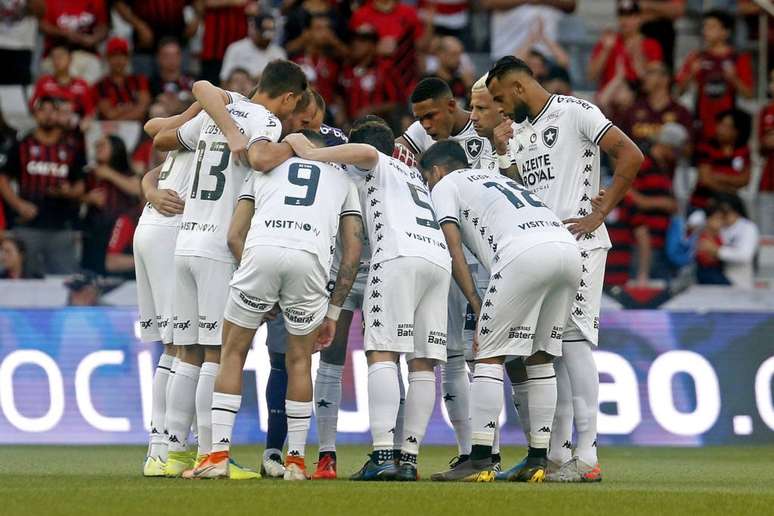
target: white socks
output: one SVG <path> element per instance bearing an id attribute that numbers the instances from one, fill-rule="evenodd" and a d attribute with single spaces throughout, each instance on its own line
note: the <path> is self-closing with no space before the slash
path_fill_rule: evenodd
<path id="1" fill-rule="evenodd" d="M 159 458 L 166 463 L 167 453 L 167 443 L 164 433 L 165 425 L 166 403 L 166 392 L 174 357 L 163 353 L 160 357 L 153 379 L 151 428 L 149 456 Z"/>
<path id="2" fill-rule="evenodd" d="M 472 445 L 492 446 L 499 416 L 503 406 L 503 366 L 499 364 L 493 364 L 477 363 L 475 369 L 471 390 L 471 422 L 472 430 L 471 439 Z"/>
<path id="3" fill-rule="evenodd" d="M 524 381 L 520 383 L 512 383 L 512 394 L 514 407 L 520 420 L 520 424 L 526 440 L 529 445 L 530 439 L 530 418 L 528 400 L 528 381 Z"/>
<path id="4" fill-rule="evenodd" d="M 432 414 L 435 403 L 436 390 L 435 375 L 433 371 L 417 371 L 409 373 L 409 387 L 405 402 L 405 419 L 401 449 L 404 454 L 418 455 L 419 447 L 423 440 L 429 420 Z"/>
<path id="5" fill-rule="evenodd" d="M 393 450 L 394 442 L 393 434 L 400 404 L 400 393 L 398 371 L 397 365 L 393 362 L 376 362 L 368 367 L 369 420 L 374 450 Z"/>
<path id="6" fill-rule="evenodd" d="M 441 365 L 443 398 L 449 419 L 453 427 L 458 445 L 458 454 L 463 455 L 469 455 L 471 450 L 470 399 L 470 384 L 464 356 L 458 355 L 448 359 L 446 363 Z"/>
<path id="7" fill-rule="evenodd" d="M 557 378 L 557 404 L 553 423 L 549 448 L 548 459 L 554 463 L 560 465 L 572 459 L 573 408 L 571 387 L 569 378 L 563 357 L 559 357 L 554 360 L 554 367 Z"/>
<path id="8" fill-rule="evenodd" d="M 212 441 L 212 424 L 211 413 L 215 380 L 219 368 L 219 364 L 210 362 L 204 362 L 201 367 L 199 380 L 196 390 L 196 410 L 198 434 L 198 455 L 204 455 L 210 453 Z"/>
<path id="9" fill-rule="evenodd" d="M 168 434 L 168 451 L 173 452 L 182 452 L 187 450 L 187 438 L 195 412 L 195 398 L 200 371 L 200 367 L 180 361 L 176 367 L 173 381 L 170 390 L 169 403 L 167 404 L 166 423 Z"/>
<path id="10" fill-rule="evenodd" d="M 402 376 L 402 371 L 399 363 L 396 364 L 398 380 L 399 394 L 399 403 L 398 412 L 395 421 L 393 436 L 393 450 L 400 450 L 402 446 L 404 429 L 405 410 L 406 392 Z"/>
<path id="11" fill-rule="evenodd" d="M 332 452 L 336 450 L 336 436 L 339 408 L 342 395 L 342 378 L 344 366 L 330 364 L 321 360 L 318 368 L 314 385 L 314 398 L 316 405 L 316 418 L 320 452 Z"/>
<path id="12" fill-rule="evenodd" d="M 549 445 L 552 425 L 556 408 L 557 396 L 556 376 L 553 364 L 526 365 L 528 380 L 528 401 L 530 424 L 530 437 L 529 444 L 531 448 L 547 449 Z"/>
<path id="13" fill-rule="evenodd" d="M 581 342 L 567 342 L 563 344 L 563 357 L 571 384 L 577 439 L 575 453 L 584 463 L 593 466 L 597 463 L 597 446 L 596 448 L 599 381 L 598 374 L 592 351 L 592 344 L 586 341 Z"/>
<path id="14" fill-rule="evenodd" d="M 290 400 L 286 400 L 285 405 L 285 409 L 287 420 L 288 435 L 287 439 L 288 447 L 287 455 L 290 456 L 303 458 L 305 454 L 305 446 L 312 416 L 314 401 L 303 402 Z"/>
<path id="15" fill-rule="evenodd" d="M 241 395 L 237 395 L 214 392 L 212 396 L 212 407 L 211 411 L 212 431 L 212 445 L 211 452 L 229 451 L 231 446 L 232 434 L 235 419 L 241 404 Z"/>

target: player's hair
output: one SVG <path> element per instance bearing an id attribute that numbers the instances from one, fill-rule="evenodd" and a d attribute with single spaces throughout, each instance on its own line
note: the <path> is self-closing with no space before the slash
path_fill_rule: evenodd
<path id="1" fill-rule="evenodd" d="M 394 141 L 395 137 L 393 132 L 384 120 L 377 116 L 369 115 L 355 121 L 352 126 L 349 136 L 349 143 L 363 143 L 372 145 L 380 152 L 392 157 L 395 143 Z"/>
<path id="2" fill-rule="evenodd" d="M 263 70 L 258 87 L 261 92 L 266 94 L 271 98 L 275 98 L 287 93 L 301 94 L 307 89 L 308 83 L 305 75 L 302 69 L 296 64 L 286 60 L 282 60 L 278 59 L 270 62 Z"/>
<path id="3" fill-rule="evenodd" d="M 487 84 L 488 72 L 481 77 L 473 84 L 471 88 L 471 92 L 473 92 L 487 90 Z"/>
<path id="4" fill-rule="evenodd" d="M 315 89 L 310 87 L 309 90 L 310 91 L 315 103 L 320 111 L 325 112 L 326 108 L 326 103 L 324 99 L 320 93 Z"/>
<path id="5" fill-rule="evenodd" d="M 427 77 L 419 82 L 411 94 L 410 101 L 412 104 L 422 102 L 429 99 L 436 100 L 453 97 L 452 91 L 447 83 L 441 79 L 436 77 Z"/>
<path id="6" fill-rule="evenodd" d="M 450 140 L 442 140 L 429 147 L 423 154 L 419 162 L 421 170 L 430 170 L 434 165 L 445 166 L 449 171 L 468 167 L 468 162 L 465 152 L 457 142 Z"/>
<path id="7" fill-rule="evenodd" d="M 303 135 L 318 148 L 322 148 L 327 146 L 327 143 L 323 135 L 318 132 L 311 129 L 304 128 L 298 132 Z"/>
<path id="8" fill-rule="evenodd" d="M 293 112 L 295 115 L 304 111 L 309 107 L 312 102 L 313 98 L 313 94 L 311 93 L 309 89 L 304 90 L 299 99 Z"/>
<path id="9" fill-rule="evenodd" d="M 734 27 L 734 19 L 732 15 L 727 12 L 723 10 L 718 9 L 714 9 L 706 12 L 702 15 L 702 20 L 710 19 L 714 19 L 718 21 L 723 27 L 727 31 L 732 32 Z"/>
<path id="10" fill-rule="evenodd" d="M 499 80 L 507 74 L 513 72 L 519 72 L 524 73 L 531 77 L 534 77 L 534 73 L 526 62 L 513 56 L 505 56 L 497 61 L 493 67 L 489 72 L 486 81 L 487 86 L 490 86 L 492 80 L 497 79 Z"/>

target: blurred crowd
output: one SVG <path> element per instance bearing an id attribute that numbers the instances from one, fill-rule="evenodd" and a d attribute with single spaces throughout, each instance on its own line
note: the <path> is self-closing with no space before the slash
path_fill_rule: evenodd
<path id="1" fill-rule="evenodd" d="M 755 2 L 738 0 L 734 11 L 708 11 L 702 15 L 701 46 L 682 59 L 676 56 L 676 23 L 686 14 L 686 0 L 618 0 L 610 17 L 617 24 L 602 33 L 583 64 L 585 77 L 576 77 L 579 68 L 562 42 L 561 32 L 577 7 L 575 0 L 418 0 L 417 4 L 391 0 L 261 0 L 0 0 L 0 56 L 4 65 L 0 86 L 24 86 L 35 128 L 21 134 L 0 115 L 0 228 L 6 236 L 0 244 L 0 270 L 6 279 L 81 272 L 132 277 L 132 233 L 141 209 L 140 175 L 163 160 L 146 138 L 126 139 L 120 125 L 178 113 L 191 104 L 194 81 L 201 79 L 249 95 L 267 62 L 285 57 L 301 65 L 322 100 L 308 107 L 330 124 L 346 131 L 351 120 L 373 113 L 386 118 L 398 134 L 413 120 L 406 101 L 419 78 L 436 75 L 449 83 L 459 104 L 466 106 L 472 85 L 493 59 L 510 53 L 526 60 L 548 90 L 561 94 L 586 94 L 641 147 L 648 157 L 629 197 L 608 219 L 614 246 L 608 265 L 610 286 L 672 279 L 689 266 L 698 281 L 751 286 L 759 232 L 737 194 L 751 182 L 751 135 L 765 163 L 755 206 L 759 221 L 770 220 L 764 232 L 774 234 L 774 129 L 774 104 L 762 109 L 754 136 L 753 116 L 740 109 L 739 99 L 754 97 L 753 59 L 734 45 L 734 30 L 741 20 L 759 15 Z M 679 169 L 688 167 L 698 172 L 684 201 L 676 193 Z M 578 92 L 577 84 L 596 84 L 592 92 Z M 483 18 L 486 30 L 473 30 Z"/>

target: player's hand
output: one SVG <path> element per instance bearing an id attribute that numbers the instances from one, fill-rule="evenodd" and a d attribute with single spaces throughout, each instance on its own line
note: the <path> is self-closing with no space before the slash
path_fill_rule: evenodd
<path id="1" fill-rule="evenodd" d="M 228 146 L 232 153 L 233 159 L 239 164 L 245 166 L 249 166 L 249 162 L 248 158 L 247 149 L 248 140 L 246 136 L 238 131 L 232 134 L 226 135 Z"/>
<path id="2" fill-rule="evenodd" d="M 286 136 L 283 141 L 291 146 L 296 155 L 302 158 L 306 158 L 308 152 L 314 148 L 310 141 L 302 133 L 291 133 Z"/>
<path id="3" fill-rule="evenodd" d="M 513 121 L 508 117 L 504 117 L 502 122 L 494 128 L 494 141 L 497 154 L 504 155 L 508 153 L 508 148 L 510 140 L 513 138 Z"/>
<path id="4" fill-rule="evenodd" d="M 591 233 L 599 227 L 604 221 L 604 215 L 597 209 L 592 209 L 592 213 L 580 218 L 572 218 L 564 220 L 563 223 L 567 225 L 567 229 L 579 240 L 584 236 Z"/>
<path id="5" fill-rule="evenodd" d="M 183 199 L 179 197 L 176 191 L 169 189 L 161 189 L 148 193 L 147 198 L 150 203 L 158 212 L 164 216 L 169 217 L 182 214 L 184 209 L 185 203 Z"/>
<path id="6" fill-rule="evenodd" d="M 331 345 L 336 331 L 336 322 L 329 318 L 325 317 L 319 329 L 317 340 L 314 347 L 314 352 L 317 352 L 327 348 Z"/>
<path id="7" fill-rule="evenodd" d="M 591 201 L 592 209 L 596 210 L 600 210 L 602 206 L 602 204 L 606 191 L 605 189 L 600 189 L 596 197 L 594 197 Z"/>
<path id="8" fill-rule="evenodd" d="M 36 205 L 30 202 L 23 200 L 19 203 L 17 211 L 19 216 L 20 221 L 25 222 L 30 221 L 36 218 L 38 214 L 38 209 Z"/>

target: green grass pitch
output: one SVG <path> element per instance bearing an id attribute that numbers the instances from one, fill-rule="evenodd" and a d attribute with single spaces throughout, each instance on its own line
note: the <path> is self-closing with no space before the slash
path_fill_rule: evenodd
<path id="1" fill-rule="evenodd" d="M 604 482 L 592 485 L 461 484 L 415 483 L 358 483 L 346 481 L 287 483 L 275 479 L 241 482 L 141 478 L 140 473 L 144 450 L 140 447 L 75 447 L 7 446 L 0 448 L 0 515 L 122 515 L 127 514 L 188 516 L 203 514 L 215 516 L 263 516 L 323 514 L 383 515 L 393 514 L 414 516 L 463 514 L 467 516 L 647 514 L 744 514 L 759 515 L 774 514 L 774 445 L 753 447 L 665 448 L 606 448 L 601 451 Z M 423 478 L 445 467 L 455 448 L 426 446 L 420 456 L 420 473 Z M 355 471 L 365 459 L 365 447 L 347 446 L 339 449 L 339 474 L 343 477 Z M 259 447 L 246 446 L 235 449 L 234 457 L 246 466 L 257 467 Z M 506 447 L 502 454 L 508 465 L 519 459 L 524 450 Z M 316 450 L 309 450 L 308 458 L 316 457 Z"/>

